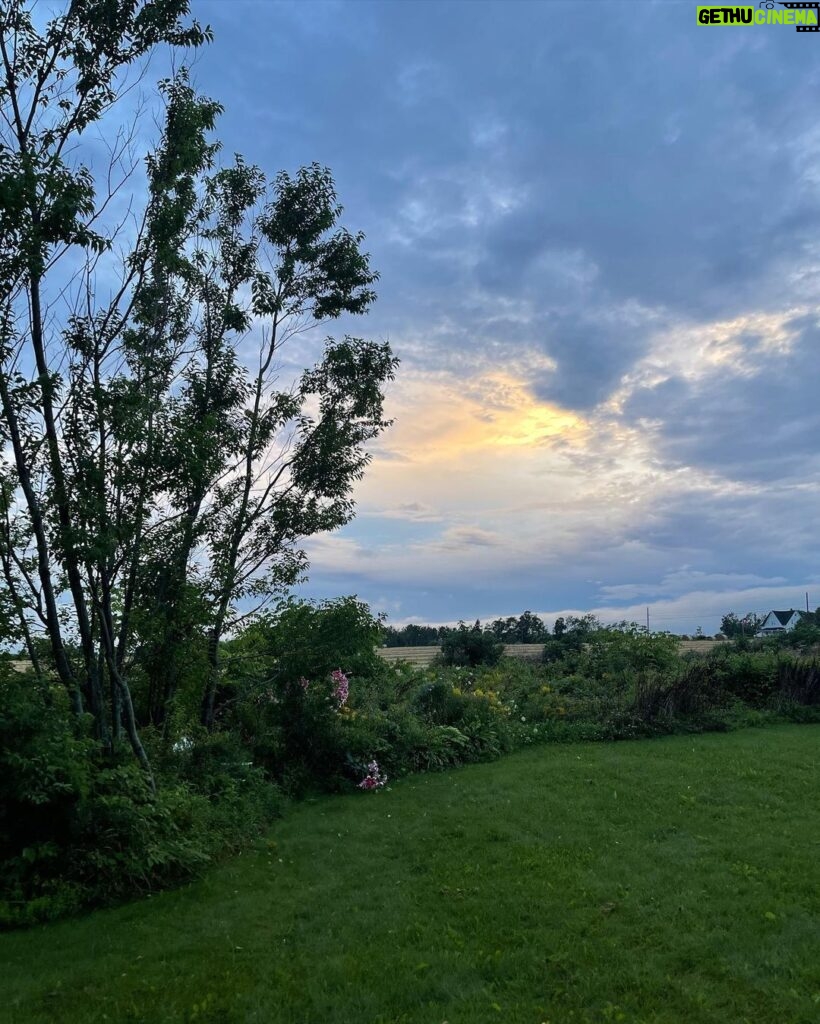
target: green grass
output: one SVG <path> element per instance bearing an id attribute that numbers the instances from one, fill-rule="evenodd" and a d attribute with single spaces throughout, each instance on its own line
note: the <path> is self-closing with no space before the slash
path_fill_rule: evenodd
<path id="1" fill-rule="evenodd" d="M 292 809 L 267 841 L 182 890 L 76 920 L 0 937 L 0 1020 L 12 1022 L 187 1022 L 280 1024 L 520 1024 L 602 1022 L 818 1024 L 820 1005 L 820 730 L 809 727 L 787 727 L 629 743 L 543 747 L 441 775 L 411 777 L 383 792 L 317 800 Z"/>

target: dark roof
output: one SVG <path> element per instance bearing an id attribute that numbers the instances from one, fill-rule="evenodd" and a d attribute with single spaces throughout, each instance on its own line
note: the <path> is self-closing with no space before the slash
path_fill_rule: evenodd
<path id="1" fill-rule="evenodd" d="M 793 609 L 789 609 L 791 610 L 783 611 L 774 610 L 769 614 L 774 614 L 780 622 L 784 627 L 795 613 L 795 611 L 802 616 L 804 612 Z"/>

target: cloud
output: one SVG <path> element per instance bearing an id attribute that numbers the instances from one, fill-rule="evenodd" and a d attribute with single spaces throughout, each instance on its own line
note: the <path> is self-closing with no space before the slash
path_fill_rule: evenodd
<path id="1" fill-rule="evenodd" d="M 820 411 L 812 388 L 806 385 L 816 372 L 820 328 L 815 315 L 786 320 L 783 327 L 789 342 L 779 347 L 767 346 L 765 335 L 735 337 L 734 366 L 713 365 L 713 373 L 694 379 L 678 374 L 647 386 L 635 388 L 625 406 L 626 416 L 654 421 L 660 453 L 673 464 L 693 464 L 713 468 L 733 479 L 769 483 L 811 484 L 818 479 L 820 460 L 817 439 L 820 428 Z"/>
<path id="2" fill-rule="evenodd" d="M 310 540 L 315 592 L 356 589 L 418 620 L 593 608 L 627 618 L 646 599 L 683 619 L 714 614 L 728 601 L 782 602 L 820 571 L 814 527 L 820 511 L 816 353 L 820 307 L 820 135 L 810 102 L 820 83 L 812 41 L 791 31 L 704 32 L 683 4 L 643 4 L 640 18 L 626 18 L 616 5 L 565 4 L 438 4 L 434 32 L 419 5 L 312 4 L 309 18 L 298 4 L 225 4 L 204 2 L 202 17 L 214 23 L 218 42 L 199 59 L 198 74 L 225 103 L 224 143 L 270 170 L 317 160 L 332 166 L 350 227 L 363 229 L 380 277 L 380 299 L 366 322 L 342 321 L 332 330 L 388 338 L 403 362 L 386 411 L 397 422 L 373 448 L 374 461 L 355 493 L 360 516 L 338 535 Z M 307 346 L 287 353 L 294 367 L 312 351 Z"/>
<path id="3" fill-rule="evenodd" d="M 459 550 L 471 547 L 496 548 L 502 545 L 502 538 L 492 532 L 477 526 L 461 526 L 450 528 L 444 532 L 438 544 L 442 548 L 446 550 Z"/>
<path id="4" fill-rule="evenodd" d="M 421 502 L 411 501 L 402 503 L 394 507 L 383 509 L 379 514 L 386 519 L 393 519 L 408 520 L 412 522 L 441 522 L 441 516 L 433 507 Z"/>
<path id="5" fill-rule="evenodd" d="M 776 589 L 779 594 L 782 587 L 788 582 L 782 577 L 765 578 L 752 574 L 734 573 L 709 573 L 684 567 L 653 583 L 638 584 L 634 583 L 601 586 L 599 594 L 602 600 L 628 601 L 638 598 L 668 601 L 682 597 L 690 599 L 693 592 L 704 593 L 708 587 L 708 592 L 731 593 L 749 592 L 750 587 Z"/>

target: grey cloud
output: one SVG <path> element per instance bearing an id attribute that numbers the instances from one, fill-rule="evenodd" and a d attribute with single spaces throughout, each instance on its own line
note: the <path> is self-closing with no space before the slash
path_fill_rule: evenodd
<path id="1" fill-rule="evenodd" d="M 560 363 L 552 396 L 587 408 L 647 346 L 647 331 L 595 331 L 588 314 L 628 300 L 702 317 L 731 315 L 751 300 L 768 304 L 783 296 L 778 281 L 816 236 L 820 211 L 817 191 L 800 171 L 801 137 L 815 126 L 810 106 L 795 99 L 812 93 L 817 74 L 810 44 L 790 33 L 765 32 L 742 44 L 729 33 L 705 33 L 679 5 L 645 6 L 640 19 L 624 19 L 616 5 L 537 5 L 474 5 L 436 4 L 434 21 L 416 5 L 312 4 L 310 19 L 288 4 L 237 5 L 204 4 L 220 38 L 241 39 L 247 58 L 231 63 L 226 79 L 246 95 L 252 80 L 264 102 L 242 103 L 225 125 L 245 132 L 230 144 L 266 166 L 321 160 L 333 166 L 348 210 L 365 230 L 381 276 L 381 301 L 371 320 L 391 334 L 408 309 L 432 322 L 459 306 L 459 333 L 449 343 L 467 351 L 490 343 L 483 316 L 459 301 L 468 290 L 529 299 L 535 318 L 561 319 L 560 330 L 544 331 L 526 343 L 545 347 Z M 582 286 L 545 255 L 582 253 L 598 276 Z M 495 189 L 509 195 L 511 209 L 494 208 L 487 198 Z M 200 62 L 207 72 L 221 51 L 218 43 Z M 402 245 L 394 235 L 404 229 L 410 241 Z M 282 15 L 287 32 L 271 31 Z M 572 367 L 576 351 L 587 367 Z M 293 53 L 310 54 L 310 60 L 294 61 Z M 288 126 L 275 122 L 286 111 Z"/>
<path id="2" fill-rule="evenodd" d="M 439 522 L 442 518 L 441 514 L 435 509 L 425 503 L 417 502 L 407 502 L 381 511 L 380 515 L 385 518 L 394 519 L 402 519 L 417 522 Z"/>
<path id="3" fill-rule="evenodd" d="M 457 526 L 449 529 L 444 532 L 439 543 L 440 547 L 451 550 L 457 550 L 472 547 L 479 547 L 492 548 L 499 547 L 502 539 L 497 535 L 478 526 Z"/>
<path id="4" fill-rule="evenodd" d="M 622 376 L 645 350 L 646 333 L 631 322 L 619 322 L 611 318 L 606 322 L 597 322 L 582 314 L 576 315 L 562 315 L 544 318 L 540 347 L 557 361 L 557 371 L 535 375 L 532 381 L 535 395 L 541 399 L 555 401 L 570 408 L 585 410 L 595 406 L 606 398 L 617 385 Z"/>
<path id="5" fill-rule="evenodd" d="M 749 377 L 718 373 L 693 381 L 672 378 L 654 387 L 635 391 L 625 411 L 633 419 L 644 417 L 660 421 L 661 453 L 672 463 L 710 467 L 731 478 L 764 483 L 817 481 L 820 473 L 820 411 L 815 390 L 818 379 L 818 348 L 820 344 L 820 326 L 812 317 L 791 324 L 796 336 L 790 353 L 771 354 L 763 369 Z"/>

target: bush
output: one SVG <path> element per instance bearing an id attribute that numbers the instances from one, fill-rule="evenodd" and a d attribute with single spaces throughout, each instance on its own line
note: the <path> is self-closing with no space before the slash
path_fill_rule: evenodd
<path id="1" fill-rule="evenodd" d="M 252 760 L 290 796 L 301 796 L 311 789 L 338 790 L 343 783 L 346 759 L 346 747 L 340 702 L 334 698 L 331 677 L 300 681 L 274 681 L 263 690 L 246 692 L 237 709 L 238 724 Z"/>
<path id="2" fill-rule="evenodd" d="M 381 625 L 364 604 L 350 596 L 320 603 L 290 600 L 273 612 L 260 617 L 236 640 L 226 645 L 225 660 L 229 665 L 228 678 L 240 684 L 245 681 L 256 687 L 261 682 L 278 684 L 295 683 L 301 678 L 312 680 L 322 679 L 339 667 L 352 678 L 366 678 L 380 671 L 381 661 L 376 653 L 381 634 Z"/>
<path id="3" fill-rule="evenodd" d="M 109 903 L 173 884 L 196 873 L 222 851 L 243 844 L 272 820 L 282 804 L 277 792 L 249 762 L 248 754 L 231 737 L 212 737 L 180 746 L 157 759 L 158 793 L 152 794 L 141 771 L 126 752 L 107 759 L 85 731 L 86 721 L 73 719 L 67 710 L 64 690 L 0 667 L 0 927 L 44 921 L 95 904 Z"/>
<path id="4" fill-rule="evenodd" d="M 754 708 L 763 708 L 769 705 L 772 697 L 777 692 L 777 653 L 770 650 L 750 651 L 737 651 L 727 647 L 712 652 L 707 663 L 707 670 L 711 672 L 714 687 Z"/>
<path id="5" fill-rule="evenodd" d="M 75 721 L 68 712 L 66 694 L 60 689 L 52 689 L 32 675 L 17 673 L 5 664 L 0 665 L 0 924 L 39 919 L 75 909 L 82 897 L 75 883 L 63 877 L 65 865 L 63 851 L 73 840 L 79 806 L 91 791 L 93 743 L 84 733 L 84 722 Z"/>
<path id="6" fill-rule="evenodd" d="M 428 724 L 439 725 L 450 725 L 457 724 L 463 720 L 464 712 L 465 698 L 455 692 L 450 683 L 444 680 L 436 680 L 423 684 L 412 696 L 410 702 L 410 708 L 412 712 Z"/>
<path id="7" fill-rule="evenodd" d="M 179 743 L 160 763 L 163 784 L 172 786 L 179 783 L 188 791 L 207 800 L 207 821 L 202 823 L 212 835 L 211 846 L 235 849 L 245 844 L 248 837 L 262 832 L 282 811 L 284 803 L 281 791 L 252 760 L 252 754 L 235 733 L 219 732 L 210 734 L 202 730 L 195 737 Z"/>
<path id="8" fill-rule="evenodd" d="M 96 771 L 91 793 L 78 807 L 73 843 L 66 853 L 71 865 L 70 873 L 82 889 L 85 902 L 110 902 L 136 892 L 149 892 L 189 876 L 209 861 L 211 848 L 208 824 L 208 802 L 183 785 L 163 788 L 155 795 L 150 792 L 144 776 L 135 765 L 129 763 Z"/>
<path id="9" fill-rule="evenodd" d="M 670 723 L 677 719 L 691 719 L 700 716 L 725 702 L 725 697 L 713 684 L 712 676 L 707 666 L 697 662 L 689 663 L 675 674 L 666 676 L 655 674 L 641 676 L 636 682 L 632 704 L 635 714 L 645 723 L 657 723 L 660 719 Z"/>
<path id="10" fill-rule="evenodd" d="M 382 627 L 366 606 L 352 597 L 320 603 L 290 601 L 258 619 L 226 648 L 228 671 L 222 688 L 234 695 L 223 704 L 222 723 L 226 729 L 235 729 L 248 749 L 249 757 L 290 796 L 300 796 L 312 789 L 337 790 L 351 780 L 346 720 L 362 711 L 373 714 L 391 704 L 396 676 L 376 653 Z M 333 672 L 341 672 L 351 689 L 342 701 L 334 695 Z"/>
<path id="11" fill-rule="evenodd" d="M 636 673 L 651 671 L 665 674 L 674 672 L 679 664 L 679 642 L 677 637 L 662 633 L 649 633 L 642 627 L 626 622 L 610 627 L 594 627 L 587 623 L 576 627 L 551 641 L 545 648 L 544 663 L 556 665 L 558 671 L 582 674 L 594 680 L 623 679 Z"/>
<path id="12" fill-rule="evenodd" d="M 778 661 L 776 668 L 775 684 L 777 691 L 786 702 L 813 708 L 820 706 L 820 665 L 816 659 L 807 660 L 788 657 Z"/>

